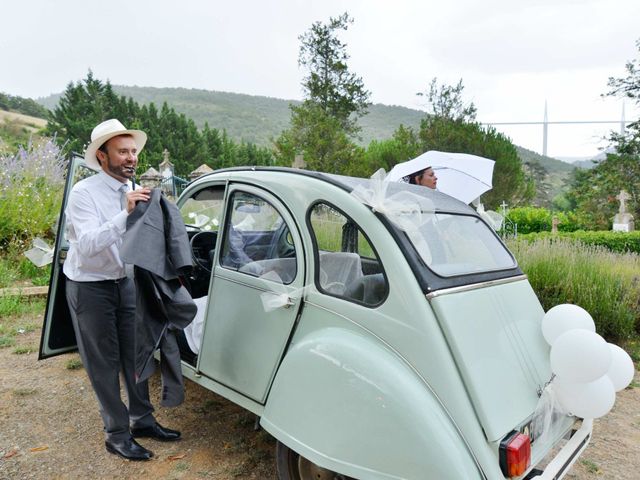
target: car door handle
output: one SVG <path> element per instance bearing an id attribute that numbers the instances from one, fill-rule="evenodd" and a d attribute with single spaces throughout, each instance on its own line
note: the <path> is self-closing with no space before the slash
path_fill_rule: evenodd
<path id="1" fill-rule="evenodd" d="M 275 310 L 279 308 L 289 308 L 295 305 L 295 301 L 292 297 L 285 293 L 279 294 L 275 292 L 265 292 L 261 295 L 261 299 L 265 312 L 269 312 Z"/>

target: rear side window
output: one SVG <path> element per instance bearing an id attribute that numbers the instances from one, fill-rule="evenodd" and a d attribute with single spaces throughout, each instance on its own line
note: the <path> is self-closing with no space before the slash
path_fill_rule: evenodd
<path id="1" fill-rule="evenodd" d="M 315 256 L 316 263 L 315 276 L 316 288 L 325 293 L 369 306 L 376 306 L 382 303 L 388 294 L 388 283 L 381 263 L 373 247 L 358 225 L 350 218 L 327 203 L 320 203 L 313 206 L 309 215 L 309 221 L 316 245 Z"/>

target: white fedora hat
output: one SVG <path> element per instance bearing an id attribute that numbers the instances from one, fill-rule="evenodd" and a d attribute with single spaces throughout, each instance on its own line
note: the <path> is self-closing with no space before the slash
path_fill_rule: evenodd
<path id="1" fill-rule="evenodd" d="M 84 157 L 86 165 L 95 170 L 101 170 L 101 167 L 96 156 L 96 152 L 105 142 L 114 137 L 121 135 L 131 135 L 135 141 L 138 153 L 142 150 L 147 140 L 147 135 L 143 131 L 126 129 L 122 123 L 116 119 L 110 119 L 101 123 L 94 128 L 91 135 L 91 142 L 86 149 Z"/>

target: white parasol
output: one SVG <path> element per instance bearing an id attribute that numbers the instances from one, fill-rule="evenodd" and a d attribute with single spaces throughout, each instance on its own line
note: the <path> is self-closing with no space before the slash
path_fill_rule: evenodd
<path id="1" fill-rule="evenodd" d="M 468 204 L 492 188 L 492 178 L 495 161 L 479 156 L 461 153 L 452 153 L 436 151 L 428 151 L 414 159 L 395 165 L 386 177 L 386 181 L 402 181 L 404 177 L 429 167 L 433 168 L 437 178 L 437 190 L 460 200 Z"/>

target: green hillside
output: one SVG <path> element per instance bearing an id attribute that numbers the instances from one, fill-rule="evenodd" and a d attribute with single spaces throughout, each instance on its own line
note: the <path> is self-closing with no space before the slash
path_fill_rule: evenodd
<path id="1" fill-rule="evenodd" d="M 225 131 L 233 140 L 249 142 L 262 146 L 271 146 L 271 140 L 275 138 L 285 129 L 289 127 L 290 115 L 289 105 L 300 102 L 262 96 L 181 88 L 165 88 L 126 86 L 112 86 L 117 93 L 132 98 L 140 104 L 154 103 L 159 109 L 165 101 L 170 107 L 190 118 L 201 128 L 207 121 L 210 127 Z M 537 186 L 537 194 L 534 203 L 543 206 L 550 206 L 553 198 L 564 190 L 574 168 L 571 164 L 537 154 L 521 147 L 516 148 L 521 159 L 536 180 Z M 400 124 L 417 128 L 425 112 L 404 107 L 376 104 L 369 107 L 369 113 L 359 120 L 362 129 L 359 143 L 366 147 L 372 139 L 380 140 L 389 139 Z M 45 98 L 41 98 L 37 101 L 48 109 L 54 109 L 61 95 L 57 94 Z"/>
<path id="2" fill-rule="evenodd" d="M 524 148 L 516 146 L 519 156 L 527 169 L 536 181 L 536 194 L 532 202 L 534 205 L 545 207 L 551 207 L 553 199 L 567 189 L 568 183 L 571 179 L 576 166 L 556 159 L 540 155 L 534 152 Z"/>
<path id="3" fill-rule="evenodd" d="M 132 98 L 140 104 L 154 103 L 159 109 L 165 101 L 179 113 L 183 113 L 201 127 L 208 121 L 210 127 L 225 130 L 231 138 L 266 146 L 271 144 L 271 139 L 275 138 L 289 126 L 290 114 L 289 105 L 300 103 L 293 100 L 286 100 L 268 97 L 233 93 L 180 88 L 169 88 L 112 86 L 117 93 Z M 390 138 L 395 130 L 400 124 L 417 127 L 424 113 L 404 107 L 375 104 L 370 107 L 369 113 L 359 121 L 362 127 L 360 143 L 365 147 L 372 140 Z M 37 100 L 48 109 L 54 109 L 61 95 L 57 94 Z"/>

